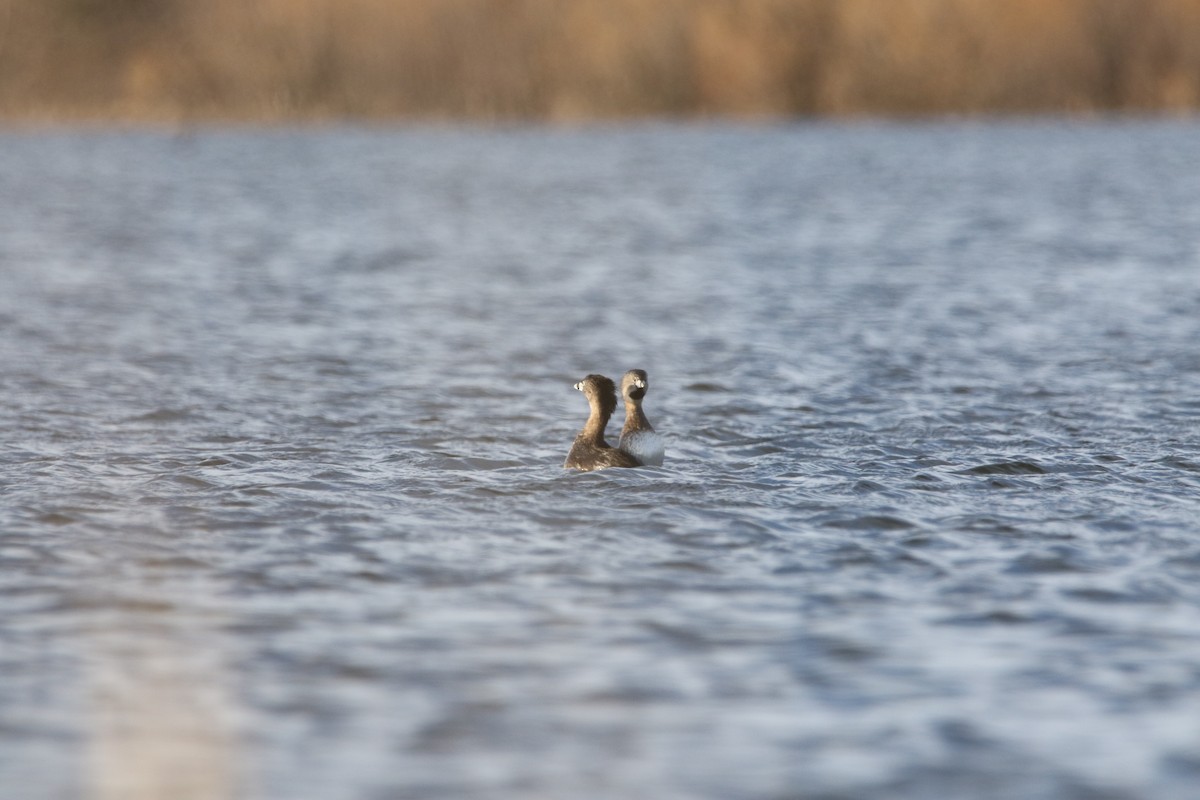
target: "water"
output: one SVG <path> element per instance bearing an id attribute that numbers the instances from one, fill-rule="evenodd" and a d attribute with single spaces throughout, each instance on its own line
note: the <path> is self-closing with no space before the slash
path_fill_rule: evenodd
<path id="1" fill-rule="evenodd" d="M 0 136 L 0 422 L 5 433 L 0 458 L 0 784 L 24 798 L 789 798 L 1193 798 L 1200 771 L 1200 129 L 1195 122 L 1026 123 L 472 131 L 468 129 L 10 133 Z M 669 440 L 665 467 L 568 475 L 559 466 L 587 410 L 571 383 L 593 370 L 615 377 L 631 366 L 649 371 L 648 417 Z"/>

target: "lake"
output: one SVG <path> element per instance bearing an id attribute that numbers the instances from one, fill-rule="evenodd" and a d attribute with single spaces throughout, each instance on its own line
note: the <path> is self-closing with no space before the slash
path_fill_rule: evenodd
<path id="1" fill-rule="evenodd" d="M 36 131 L 0 133 L 0 425 L 0 783 L 26 800 L 535 798 L 888 799 L 962 798 L 1191 799 L 1200 773 L 1200 121 L 1007 122 L 620 125 L 573 129 L 461 127 Z M 668 443 L 664 467 L 575 474 L 560 466 L 588 411 L 573 382 L 638 367 L 650 373 L 645 412 Z"/>

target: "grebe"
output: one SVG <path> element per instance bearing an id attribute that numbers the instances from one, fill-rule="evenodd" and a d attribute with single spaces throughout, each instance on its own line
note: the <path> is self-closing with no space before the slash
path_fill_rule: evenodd
<path id="1" fill-rule="evenodd" d="M 624 398 L 626 415 L 620 438 L 618 447 L 645 465 L 662 466 L 665 454 L 665 442 L 648 421 L 642 408 L 643 399 L 648 389 L 648 378 L 645 370 L 631 369 L 624 374 L 621 384 L 621 393 Z"/>
<path id="2" fill-rule="evenodd" d="M 590 414 L 582 430 L 576 437 L 564 464 L 565 468 L 587 471 L 612 467 L 636 467 L 641 463 L 633 456 L 619 449 L 611 447 L 604 439 L 605 428 L 616 406 L 615 387 L 611 379 L 597 374 L 590 374 L 573 386 L 583 393 L 589 402 Z"/>

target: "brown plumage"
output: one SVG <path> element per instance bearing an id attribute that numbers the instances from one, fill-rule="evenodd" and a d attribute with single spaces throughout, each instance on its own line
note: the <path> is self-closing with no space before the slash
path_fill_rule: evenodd
<path id="1" fill-rule="evenodd" d="M 589 416 L 582 430 L 576 437 L 564 464 L 565 468 L 587 471 L 612 467 L 635 467 L 641 465 L 634 457 L 609 445 L 604 438 L 605 428 L 616 407 L 616 390 L 612 380 L 602 375 L 590 374 L 573 387 L 583 392 L 588 401 L 590 410 Z"/>
<path id="2" fill-rule="evenodd" d="M 648 377 L 646 371 L 639 369 L 630 369 L 623 375 L 621 383 L 621 391 L 625 405 L 625 420 L 619 441 L 618 448 L 634 457 L 640 464 L 658 466 L 663 465 L 665 448 L 663 438 L 657 434 L 645 415 L 642 405 L 644 397 L 648 390 Z"/>
<path id="3" fill-rule="evenodd" d="M 642 409 L 642 401 L 648 388 L 648 379 L 645 371 L 638 369 L 633 369 L 626 372 L 622 379 L 621 392 L 625 402 L 626 418 L 621 434 L 622 438 L 639 431 L 654 431 Z"/>

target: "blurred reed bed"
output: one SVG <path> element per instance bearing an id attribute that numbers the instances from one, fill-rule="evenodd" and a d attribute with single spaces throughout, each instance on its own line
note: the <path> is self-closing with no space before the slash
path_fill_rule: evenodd
<path id="1" fill-rule="evenodd" d="M 1082 112 L 1187 112 L 1200 108 L 1200 0 L 0 0 L 0 118 L 12 121 L 111 119 L 153 120 L 386 118 L 587 120 L 639 116 L 734 116 Z"/>

